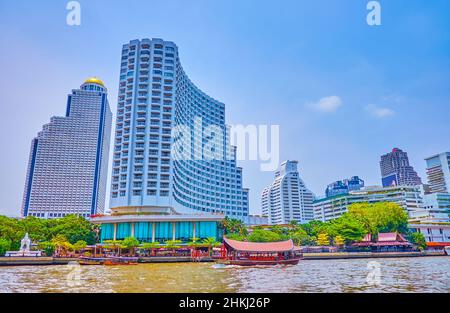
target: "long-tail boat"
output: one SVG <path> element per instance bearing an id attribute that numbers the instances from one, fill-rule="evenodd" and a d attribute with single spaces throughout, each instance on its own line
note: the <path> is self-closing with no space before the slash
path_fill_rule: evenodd
<path id="1" fill-rule="evenodd" d="M 252 266 L 259 265 L 276 265 L 281 264 L 290 265 L 294 265 L 299 263 L 303 256 L 299 248 L 295 247 L 292 240 L 277 242 L 264 243 L 244 242 L 232 240 L 224 238 L 221 254 L 221 258 L 219 262 L 222 263 L 232 265 Z"/>

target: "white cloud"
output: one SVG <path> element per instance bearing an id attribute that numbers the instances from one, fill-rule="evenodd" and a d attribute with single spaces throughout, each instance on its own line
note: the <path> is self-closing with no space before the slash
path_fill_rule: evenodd
<path id="1" fill-rule="evenodd" d="M 381 107 L 373 104 L 370 104 L 366 106 L 366 111 L 370 113 L 373 116 L 379 119 L 387 118 L 390 117 L 394 116 L 396 112 L 393 110 L 389 108 L 385 107 Z"/>
<path id="2" fill-rule="evenodd" d="M 386 102 L 392 102 L 397 104 L 402 103 L 404 103 L 407 99 L 406 97 L 402 95 L 398 95 L 394 94 L 395 95 L 390 95 L 382 97 L 382 100 Z"/>
<path id="3" fill-rule="evenodd" d="M 326 113 L 331 113 L 337 111 L 337 109 L 343 105 L 341 98 L 337 96 L 328 96 L 330 97 L 325 97 L 320 99 L 318 102 L 312 103 L 308 103 L 308 106 L 318 111 Z"/>

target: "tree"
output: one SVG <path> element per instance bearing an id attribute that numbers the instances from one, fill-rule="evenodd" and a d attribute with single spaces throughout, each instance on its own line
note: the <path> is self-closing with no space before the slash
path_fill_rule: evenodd
<path id="1" fill-rule="evenodd" d="M 293 228 L 297 228 L 299 224 L 298 221 L 294 220 L 290 221 L 289 225 Z"/>
<path id="2" fill-rule="evenodd" d="M 205 239 L 202 241 L 202 243 L 211 247 L 217 247 L 221 245 L 221 243 L 217 241 L 214 237 L 210 237 Z"/>
<path id="3" fill-rule="evenodd" d="M 242 236 L 246 236 L 248 233 L 246 228 L 244 224 L 241 220 L 233 219 L 231 219 L 227 217 L 225 217 L 225 219 L 221 222 L 221 226 L 224 228 L 225 232 L 227 235 L 232 233 L 234 234 L 238 234 Z"/>
<path id="4" fill-rule="evenodd" d="M 67 239 L 64 235 L 59 234 L 53 238 L 52 238 L 51 242 L 55 247 L 56 251 L 58 255 L 66 255 L 68 251 L 73 250 L 73 246 Z"/>
<path id="5" fill-rule="evenodd" d="M 117 249 L 117 254 L 119 255 L 121 254 L 121 250 L 123 246 L 123 245 L 121 240 L 106 240 L 103 242 L 103 246 L 105 249 L 112 250 L 115 254 Z"/>
<path id="6" fill-rule="evenodd" d="M 426 247 L 426 240 L 423 234 L 419 232 L 410 232 L 408 235 L 408 240 L 415 245 L 421 250 L 424 250 Z"/>
<path id="7" fill-rule="evenodd" d="M 180 240 L 169 240 L 165 242 L 167 250 L 168 249 L 173 249 L 171 250 L 179 249 L 181 247 L 182 241 Z"/>
<path id="8" fill-rule="evenodd" d="M 81 216 L 73 215 L 68 215 L 64 217 L 56 220 L 54 225 L 51 225 L 49 230 L 53 237 L 54 236 L 60 234 L 65 236 L 70 243 L 75 243 L 80 240 L 87 242 L 87 244 L 95 244 L 95 234 L 93 230 L 93 225 L 88 221 Z"/>
<path id="9" fill-rule="evenodd" d="M 75 252 L 78 252 L 86 248 L 87 247 L 87 243 L 85 241 L 81 240 L 77 241 L 74 245 L 73 243 L 73 248 Z"/>
<path id="10" fill-rule="evenodd" d="M 365 232 L 376 236 L 379 232 L 393 232 L 406 233 L 408 230 L 408 216 L 404 209 L 398 204 L 391 202 L 380 202 L 371 204 L 367 203 L 357 203 L 350 205 L 348 211 L 349 215 L 359 221 L 363 226 Z"/>
<path id="11" fill-rule="evenodd" d="M 0 238 L 0 256 L 4 256 L 6 252 L 10 250 L 11 248 L 11 241 L 8 240 L 4 238 Z"/>
<path id="12" fill-rule="evenodd" d="M 281 235 L 275 232 L 268 230 L 254 230 L 248 237 L 248 241 L 251 242 L 273 242 L 282 241 L 283 239 Z"/>
<path id="13" fill-rule="evenodd" d="M 43 242 L 38 243 L 38 249 L 42 250 L 46 256 L 50 257 L 53 256 L 53 255 L 55 251 L 55 245 L 51 242 L 47 241 L 43 241 Z"/>
<path id="14" fill-rule="evenodd" d="M 408 215 L 404 209 L 399 205 L 395 203 L 391 202 L 385 202 L 381 203 L 374 203 L 375 211 L 378 217 L 378 221 L 377 226 L 378 232 L 396 232 L 404 234 L 408 232 Z"/>
<path id="15" fill-rule="evenodd" d="M 49 240 L 50 238 L 49 230 L 47 220 L 38 218 L 31 216 L 29 216 L 19 221 L 19 223 L 24 233 L 28 233 L 31 240 L 37 242 L 42 241 Z"/>
<path id="16" fill-rule="evenodd" d="M 318 235 L 317 240 L 317 244 L 320 246 L 328 246 L 330 245 L 330 241 L 327 233 L 322 233 Z"/>
<path id="17" fill-rule="evenodd" d="M 151 242 L 149 243 L 143 243 L 141 246 L 142 249 L 146 250 L 150 250 L 153 256 L 155 250 L 161 247 L 160 243 L 158 242 Z"/>
<path id="18" fill-rule="evenodd" d="M 330 229 L 333 229 L 334 236 L 340 236 L 347 243 L 353 242 L 355 241 L 359 241 L 365 236 L 366 232 L 362 223 L 351 215 L 347 213 L 337 219 L 332 221 L 330 224 Z"/>
<path id="19" fill-rule="evenodd" d="M 231 240 L 241 241 L 245 241 L 246 239 L 246 237 L 242 235 L 235 233 L 229 233 L 231 234 L 227 234 L 226 237 L 227 238 Z"/>
<path id="20" fill-rule="evenodd" d="M 284 231 L 282 227 L 279 225 L 274 225 L 270 228 L 270 232 L 271 231 L 277 234 L 282 235 Z"/>
<path id="21" fill-rule="evenodd" d="M 334 238 L 334 242 L 336 246 L 343 246 L 345 243 L 345 241 L 343 237 L 339 235 Z"/>
<path id="22" fill-rule="evenodd" d="M 299 228 L 294 230 L 289 234 L 289 238 L 293 240 L 293 241 L 296 246 L 307 245 L 313 244 L 313 240 L 312 239 L 306 232 L 303 228 Z"/>
<path id="23" fill-rule="evenodd" d="M 305 230 L 308 235 L 312 237 L 317 237 L 320 232 L 322 232 L 323 229 L 326 225 L 327 224 L 321 221 L 314 220 L 304 224 L 300 225 L 301 228 Z"/>
<path id="24" fill-rule="evenodd" d="M 125 248 L 129 250 L 130 254 L 134 255 L 134 252 L 135 248 L 139 246 L 139 242 L 136 238 L 132 237 L 128 237 L 123 240 L 122 245 Z"/>
<path id="25" fill-rule="evenodd" d="M 217 241 L 214 237 L 210 237 L 203 240 L 202 243 L 208 247 L 208 252 L 211 256 L 212 248 L 217 247 L 221 245 L 221 243 Z"/>
<path id="26" fill-rule="evenodd" d="M 7 216 L 0 216 L 0 238 L 7 240 L 11 243 L 10 250 L 18 250 L 20 247 L 20 241 L 25 234 L 20 224 L 18 219 L 6 217 Z"/>

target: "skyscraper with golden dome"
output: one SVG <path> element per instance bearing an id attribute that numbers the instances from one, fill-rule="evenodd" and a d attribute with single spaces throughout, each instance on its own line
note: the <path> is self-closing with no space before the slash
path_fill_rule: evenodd
<path id="1" fill-rule="evenodd" d="M 65 117 L 52 117 L 32 141 L 22 205 L 22 216 L 33 216 L 43 218 L 55 218 L 62 217 L 68 214 L 77 214 L 85 217 L 104 211 L 109 154 L 110 136 L 112 116 L 107 97 L 107 90 L 104 84 L 100 79 L 94 77 L 86 80 L 79 89 L 73 90 L 68 97 Z"/>

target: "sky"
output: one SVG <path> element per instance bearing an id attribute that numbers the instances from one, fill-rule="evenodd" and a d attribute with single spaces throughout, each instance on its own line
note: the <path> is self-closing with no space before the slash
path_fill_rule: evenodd
<path id="1" fill-rule="evenodd" d="M 127 1 L 81 0 L 81 26 L 69 26 L 66 22 L 68 0 L 34 1 L 0 1 L 0 105 L 1 109 L 0 140 L 2 150 L 0 166 L 0 215 L 19 216 L 31 141 L 52 116 L 64 116 L 67 95 L 91 75 L 101 78 L 108 88 L 111 108 L 115 114 L 118 88 L 121 46 L 133 39 L 160 38 L 177 43 L 184 70 L 197 86 L 211 96 L 226 104 L 226 120 L 228 124 L 259 125 L 280 125 L 280 160 L 298 160 L 300 177 L 317 196 L 323 195 L 326 184 L 358 174 L 369 185 L 380 185 L 379 158 L 396 146 L 408 152 L 411 164 L 426 181 L 424 158 L 450 149 L 450 0 L 381 0 L 381 26 L 369 26 L 366 21 L 368 0 L 297 0 L 287 1 L 245 0 L 183 0 L 175 1 L 131 0 Z M 261 172 L 259 161 L 242 161 L 244 186 L 250 188 L 250 213 L 260 213 L 260 196 L 262 189 L 273 181 L 274 172 Z"/>

